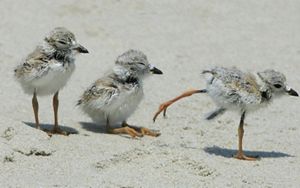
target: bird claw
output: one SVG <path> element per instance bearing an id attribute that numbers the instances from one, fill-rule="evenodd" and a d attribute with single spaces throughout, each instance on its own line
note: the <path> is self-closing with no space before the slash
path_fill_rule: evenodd
<path id="1" fill-rule="evenodd" d="M 129 133 L 133 133 L 133 135 L 129 134 L 134 138 L 136 136 L 141 137 L 145 136 L 144 135 L 156 137 L 160 136 L 160 132 L 158 131 L 151 130 L 147 128 L 143 127 L 141 127 L 129 125 L 125 122 L 123 122 L 122 127 L 128 130 L 127 132 Z"/>
<path id="2" fill-rule="evenodd" d="M 67 136 L 70 134 L 69 132 L 62 130 L 59 128 L 55 128 L 57 127 L 53 128 L 52 130 L 44 130 L 48 135 L 48 136 L 52 137 L 55 133 L 56 134 Z"/>
<path id="3" fill-rule="evenodd" d="M 166 118 L 166 114 L 168 106 L 170 105 L 169 102 L 168 102 L 161 104 L 159 107 L 159 109 L 155 114 L 153 118 L 153 122 L 155 122 L 156 119 L 161 112 L 163 112 L 163 117 Z"/>
<path id="4" fill-rule="evenodd" d="M 160 136 L 162 134 L 158 131 L 154 131 L 147 128 L 142 127 L 141 129 L 140 127 L 140 131 L 142 135 L 146 135 L 156 137 Z"/>
<path id="5" fill-rule="evenodd" d="M 237 154 L 233 156 L 235 158 L 241 160 L 254 161 L 259 160 L 259 156 L 247 156 L 242 153 L 237 153 Z"/>

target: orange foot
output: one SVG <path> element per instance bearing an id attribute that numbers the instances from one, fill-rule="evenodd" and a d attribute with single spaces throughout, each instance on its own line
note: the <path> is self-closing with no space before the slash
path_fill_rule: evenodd
<path id="1" fill-rule="evenodd" d="M 125 127 L 117 128 L 108 128 L 107 131 L 108 133 L 113 134 L 127 134 L 131 136 L 132 138 L 139 137 L 143 137 L 143 135 L 135 130 L 135 129 L 132 128 L 127 126 L 123 126 Z"/>
<path id="2" fill-rule="evenodd" d="M 167 109 L 173 102 L 172 101 L 168 101 L 164 103 L 163 103 L 160 105 L 158 110 L 155 114 L 153 118 L 153 121 L 154 123 L 156 119 L 161 112 L 163 112 L 163 117 L 166 117 L 166 113 Z"/>
<path id="3" fill-rule="evenodd" d="M 128 127 L 143 135 L 143 136 L 146 135 L 156 137 L 160 136 L 160 133 L 158 131 L 154 131 L 144 127 L 140 127 L 128 125 L 126 122 L 123 122 L 122 127 Z"/>
<path id="4" fill-rule="evenodd" d="M 65 135 L 63 136 L 67 136 L 71 133 L 65 132 L 67 131 L 62 130 L 58 127 L 55 126 L 52 130 L 44 130 L 50 137 L 54 135 L 54 134 Z"/>
<path id="5" fill-rule="evenodd" d="M 157 131 L 153 131 L 147 128 L 141 127 L 143 128 L 140 128 L 141 133 L 144 135 L 153 136 L 153 137 L 157 137 L 161 135 L 162 134 Z"/>
<path id="6" fill-rule="evenodd" d="M 255 161 L 259 159 L 259 157 L 257 156 L 247 156 L 242 153 L 240 153 L 238 152 L 235 156 L 234 154 L 234 158 L 241 160 Z"/>

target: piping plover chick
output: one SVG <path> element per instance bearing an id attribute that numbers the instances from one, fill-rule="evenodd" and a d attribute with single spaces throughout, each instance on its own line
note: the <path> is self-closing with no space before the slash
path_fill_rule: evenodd
<path id="1" fill-rule="evenodd" d="M 93 83 L 83 94 L 78 102 L 78 104 L 83 111 L 89 116 L 90 116 L 95 123 L 105 125 L 107 133 L 116 134 L 128 134 L 133 137 L 146 135 L 153 136 L 159 136 L 159 133 L 155 132 L 143 127 L 139 127 L 131 126 L 126 123 L 127 118 L 134 112 L 141 101 L 143 97 L 143 79 L 151 73 L 156 74 L 163 74 L 160 70 L 149 64 L 146 56 L 143 52 L 135 50 L 129 50 L 118 57 L 112 70 L 111 70 L 104 76 Z"/>
<path id="2" fill-rule="evenodd" d="M 54 94 L 53 99 L 54 121 L 54 127 L 52 131 L 48 132 L 48 134 L 52 134 L 56 133 L 63 134 L 67 134 L 58 128 L 58 118 L 57 116 L 59 103 L 58 98 L 59 90 L 64 87 L 75 69 L 75 55 L 78 53 L 88 53 L 88 50 L 79 44 L 76 40 L 74 34 L 65 28 L 61 27 L 57 27 L 46 36 L 41 44 L 37 46 L 35 50 L 27 56 L 15 70 L 15 77 L 22 87 L 25 93 L 33 95 L 32 102 L 33 109 L 35 118 L 36 128 L 40 129 L 38 112 L 39 108 L 37 96 L 42 96 Z"/>
<path id="3" fill-rule="evenodd" d="M 282 73 L 271 70 L 267 70 L 257 73 L 260 83 L 256 80 L 255 76 L 249 73 L 245 73 L 235 68 L 228 68 L 218 67 L 213 69 L 204 71 L 203 72 L 207 77 L 207 85 L 206 89 L 198 90 L 197 89 L 186 91 L 181 95 L 171 100 L 161 104 L 153 119 L 154 121 L 163 110 L 164 117 L 166 114 L 166 110 L 171 104 L 184 97 L 190 96 L 196 93 L 206 93 L 211 97 L 218 107 L 205 118 L 209 120 L 214 118 L 228 110 L 237 110 L 241 115 L 238 131 L 238 151 L 234 158 L 246 160 L 255 160 L 255 157 L 248 157 L 244 155 L 242 147 L 242 142 L 244 131 L 243 127 L 246 113 L 257 109 L 268 104 L 276 97 L 286 94 L 293 96 L 298 96 L 297 92 L 289 87 L 286 83 L 286 78 Z"/>

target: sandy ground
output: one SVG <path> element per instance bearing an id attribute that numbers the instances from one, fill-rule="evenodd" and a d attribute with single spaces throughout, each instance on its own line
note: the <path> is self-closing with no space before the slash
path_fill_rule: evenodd
<path id="1" fill-rule="evenodd" d="M 299 112 L 300 99 L 295 97 L 283 97 L 267 108 L 247 116 L 244 141 L 245 153 L 261 156 L 261 160 L 254 162 L 240 161 L 231 158 L 237 147 L 237 129 L 239 118 L 238 113 L 227 113 L 215 121 L 205 121 L 203 116 L 215 107 L 207 95 L 194 96 L 178 103 L 169 109 L 168 119 L 159 118 L 155 124 L 152 123 L 152 116 L 160 103 L 177 95 L 188 88 L 202 88 L 206 85 L 200 74 L 201 70 L 217 65 L 228 66 L 236 66 L 246 71 L 254 72 L 269 68 L 280 70 L 287 75 L 290 85 L 299 91 L 300 87 L 299 71 L 300 67 L 300 2 L 291 0 L 223 1 L 180 0 L 144 1 L 132 0 L 78 1 L 0 0 L 0 59 L 1 101 L 0 116 L 0 187 L 202 187 L 299 187 L 300 161 Z M 25 95 L 13 78 L 13 69 L 41 40 L 45 34 L 56 26 L 65 26 L 75 33 L 79 41 L 89 50 L 91 54 L 79 56 L 76 61 L 77 69 L 68 84 L 60 93 L 59 121 L 62 126 L 77 133 L 69 136 L 54 136 L 50 138 L 43 132 L 32 128 L 34 120 L 31 104 L 31 96 Z M 165 72 L 163 76 L 153 76 L 145 81 L 145 97 L 139 108 L 129 120 L 129 123 L 147 127 L 161 131 L 162 135 L 158 138 L 144 137 L 140 139 L 132 139 L 126 136 L 111 135 L 104 133 L 102 128 L 92 123 L 75 105 L 83 90 L 112 66 L 116 57 L 130 48 L 144 51 L 150 62 Z M 39 99 L 40 105 L 40 119 L 44 127 L 49 127 L 53 122 L 53 116 L 50 96 Z"/>

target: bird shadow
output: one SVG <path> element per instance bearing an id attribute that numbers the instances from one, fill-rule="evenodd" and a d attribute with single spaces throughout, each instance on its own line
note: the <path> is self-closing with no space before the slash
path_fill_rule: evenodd
<path id="1" fill-rule="evenodd" d="M 291 155 L 286 153 L 273 151 L 250 151 L 244 150 L 245 155 L 252 156 L 257 156 L 260 158 L 273 158 L 290 157 L 295 157 Z M 204 150 L 207 153 L 212 154 L 218 156 L 222 156 L 226 158 L 232 158 L 237 152 L 237 150 L 224 148 L 221 148 L 217 146 L 214 146 L 210 147 L 205 147 Z"/>
<path id="2" fill-rule="evenodd" d="M 86 130 L 91 132 L 104 134 L 108 134 L 105 128 L 105 125 L 101 125 L 93 123 L 87 122 L 79 122 L 82 128 Z M 125 138 L 131 139 L 132 138 L 128 135 L 126 135 L 118 134 L 118 136 Z"/>
<path id="3" fill-rule="evenodd" d="M 65 131 L 69 134 L 79 134 L 79 131 L 74 128 L 67 126 L 65 126 L 59 125 L 59 128 L 64 131 Z M 43 130 L 47 130 L 48 131 L 52 130 L 54 125 L 52 124 L 40 124 L 40 128 Z M 23 120 L 23 123 L 30 127 L 35 128 L 36 128 L 36 124 L 32 122 L 24 122 Z"/>
<path id="4" fill-rule="evenodd" d="M 79 123 L 83 129 L 84 129 L 91 132 L 98 133 L 107 134 L 106 130 L 104 126 L 93 123 L 87 122 L 79 122 Z"/>

